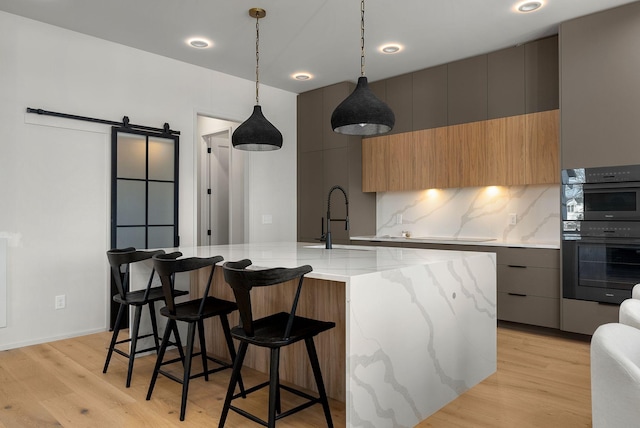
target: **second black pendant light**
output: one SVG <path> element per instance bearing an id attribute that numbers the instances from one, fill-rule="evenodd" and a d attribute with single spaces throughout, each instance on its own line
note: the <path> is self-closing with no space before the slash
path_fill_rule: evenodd
<path id="1" fill-rule="evenodd" d="M 367 79 L 364 72 L 365 59 L 364 42 L 364 0 L 361 0 L 361 75 L 354 91 L 340 104 L 336 108 L 332 114 L 331 121 L 332 129 L 338 133 L 352 135 L 369 136 L 388 132 L 393 128 L 395 121 L 395 115 L 388 105 L 376 97 L 369 88 Z"/>

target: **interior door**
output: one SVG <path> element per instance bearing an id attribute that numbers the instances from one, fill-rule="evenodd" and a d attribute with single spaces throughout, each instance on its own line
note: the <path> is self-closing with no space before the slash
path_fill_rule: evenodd
<path id="1" fill-rule="evenodd" d="M 140 249 L 175 247 L 179 245 L 178 224 L 178 136 L 169 136 L 114 127 L 112 135 L 112 214 L 111 245 L 115 248 L 134 247 Z"/>
<path id="2" fill-rule="evenodd" d="M 134 247 L 138 249 L 169 248 L 179 246 L 178 221 L 178 159 L 179 139 L 177 135 L 163 134 L 120 127 L 112 127 L 111 218 L 111 248 Z M 118 306 L 112 303 L 111 314 L 111 322 L 113 325 Z M 112 295 L 116 293 L 115 287 L 112 281 Z"/>

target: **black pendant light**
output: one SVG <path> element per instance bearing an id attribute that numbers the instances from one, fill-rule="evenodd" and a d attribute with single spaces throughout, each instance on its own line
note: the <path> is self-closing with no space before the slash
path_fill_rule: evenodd
<path id="1" fill-rule="evenodd" d="M 393 112 L 386 103 L 377 98 L 369 88 L 367 79 L 364 74 L 365 55 L 364 52 L 364 0 L 361 0 L 361 75 L 358 80 L 356 88 L 334 111 L 331 118 L 331 124 L 332 128 L 335 132 L 343 134 L 367 136 L 385 133 L 389 131 L 393 128 L 395 121 L 395 116 Z"/>
<path id="2" fill-rule="evenodd" d="M 234 148 L 249 151 L 268 151 L 280 149 L 282 147 L 283 137 L 279 130 L 264 117 L 259 101 L 259 19 L 266 16 L 266 10 L 258 8 L 253 8 L 249 10 L 249 15 L 256 19 L 256 104 L 250 117 L 235 130 L 232 136 L 232 144 Z"/>

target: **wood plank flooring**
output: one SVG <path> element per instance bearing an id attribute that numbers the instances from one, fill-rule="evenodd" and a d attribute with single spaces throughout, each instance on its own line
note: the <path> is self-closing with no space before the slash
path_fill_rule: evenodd
<path id="1" fill-rule="evenodd" d="M 230 374 L 228 370 L 212 375 L 208 383 L 201 378 L 191 381 L 185 422 L 179 422 L 181 385 L 160 376 L 150 402 L 145 400 L 149 379 L 156 356 L 141 357 L 136 361 L 131 388 L 125 388 L 126 360 L 114 354 L 107 374 L 101 373 L 111 333 L 106 332 L 76 338 L 0 352 L 0 427 L 155 427 L 187 427 L 216 426 Z M 589 342 L 583 337 L 571 337 L 502 323 L 498 330 L 498 372 L 487 379 L 418 425 L 417 428 L 438 427 L 519 427 L 591 427 L 589 367 Z M 321 406 L 314 406 L 279 422 L 278 427 L 325 427 Z M 249 410 L 266 412 L 266 390 L 262 395 L 254 394 L 242 404 Z M 331 408 L 335 426 L 344 427 L 345 413 L 344 404 L 331 399 Z M 258 426 L 231 412 L 226 426 L 230 428 Z M 247 384 L 252 385 L 267 378 L 264 374 L 248 370 L 243 373 Z M 283 408 L 295 402 L 297 398 L 283 394 Z"/>

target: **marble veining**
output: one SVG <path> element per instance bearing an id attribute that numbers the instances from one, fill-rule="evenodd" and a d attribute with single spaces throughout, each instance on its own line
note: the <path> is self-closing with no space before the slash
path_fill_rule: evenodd
<path id="1" fill-rule="evenodd" d="M 459 188 L 455 189 L 431 189 L 423 191 L 403 192 L 386 192 L 377 194 L 376 213 L 377 217 L 376 236 L 401 236 L 402 231 L 409 231 L 412 237 L 488 237 L 504 242 L 537 243 L 535 242 L 560 243 L 559 185 L 533 185 L 528 186 Z M 509 224 L 509 216 L 512 212 L 517 215 L 516 225 Z M 402 216 L 402 223 L 398 224 L 399 216 Z"/>
<path id="2" fill-rule="evenodd" d="M 496 253 L 412 249 L 380 247 L 336 246 L 331 250 L 311 247 L 307 243 L 281 242 L 179 248 L 185 257 L 222 255 L 225 260 L 253 259 L 255 268 L 284 266 L 289 267 L 310 264 L 314 270 L 306 276 L 322 280 L 342 282 L 345 287 L 345 355 L 335 357 L 345 359 L 346 426 L 382 428 L 412 427 L 496 371 L 497 350 L 496 335 Z M 144 262 L 132 266 L 132 288 L 145 285 L 151 264 Z"/>

